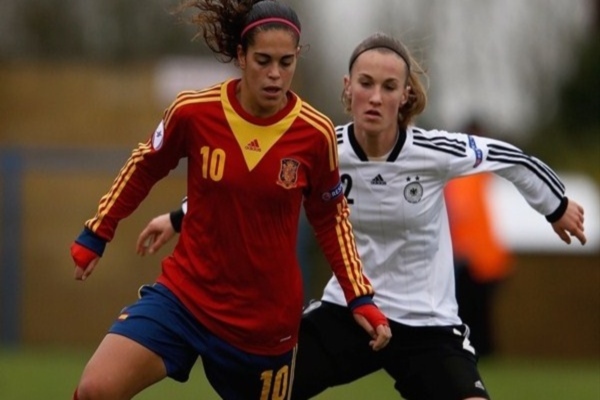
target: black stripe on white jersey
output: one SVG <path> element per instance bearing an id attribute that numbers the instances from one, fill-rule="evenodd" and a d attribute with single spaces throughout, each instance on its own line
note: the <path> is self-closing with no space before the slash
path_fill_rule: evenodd
<path id="1" fill-rule="evenodd" d="M 527 155 L 516 149 L 495 144 L 488 144 L 488 150 L 487 160 L 510 164 L 518 164 L 527 168 L 540 178 L 552 191 L 558 198 L 563 198 L 565 189 L 564 185 L 554 173 L 548 169 L 548 167 L 540 161 L 532 157 Z"/>
<path id="2" fill-rule="evenodd" d="M 560 178 L 555 174 L 553 170 L 540 160 L 534 157 L 530 158 L 535 161 L 540 167 L 544 169 L 549 178 L 556 182 L 560 189 L 564 194 L 565 191 L 565 187 L 562 181 L 560 181 Z"/>
<path id="3" fill-rule="evenodd" d="M 555 174 L 553 170 L 540 160 L 534 157 L 525 154 L 521 151 L 512 147 L 504 146 L 500 144 L 491 144 L 487 147 L 490 149 L 490 153 L 496 155 L 503 154 L 507 155 L 511 155 L 529 160 L 532 164 L 541 169 L 543 173 L 547 176 L 549 180 L 553 182 L 557 187 L 559 191 L 564 192 L 565 188 L 564 184 L 561 182 L 559 177 Z"/>
<path id="4" fill-rule="evenodd" d="M 508 154 L 512 151 L 515 155 L 521 154 L 521 157 L 526 159 L 534 165 L 541 170 L 540 172 L 545 175 L 552 184 L 556 185 L 558 191 L 564 195 L 565 189 L 565 185 L 561 181 L 559 177 L 542 161 L 534 157 L 523 154 L 514 149 L 510 149 L 506 149 Z M 503 147 L 499 146 L 493 146 L 495 147 L 504 149 Z"/>
<path id="5" fill-rule="evenodd" d="M 447 137 L 443 136 L 438 136 L 440 137 L 434 137 L 430 138 L 431 141 L 441 146 L 447 146 L 458 150 L 462 150 L 466 149 L 466 143 L 460 140 L 456 139 L 451 139 Z"/>
<path id="6" fill-rule="evenodd" d="M 442 136 L 437 136 L 432 138 L 428 138 L 418 134 L 413 135 L 413 143 L 418 146 L 435 150 L 443 152 L 454 155 L 458 157 L 466 157 L 466 144 L 460 140 L 452 139 Z"/>
<path id="7" fill-rule="evenodd" d="M 338 145 L 342 143 L 343 143 L 343 138 L 344 126 L 337 126 L 335 129 L 336 133 L 337 143 Z"/>

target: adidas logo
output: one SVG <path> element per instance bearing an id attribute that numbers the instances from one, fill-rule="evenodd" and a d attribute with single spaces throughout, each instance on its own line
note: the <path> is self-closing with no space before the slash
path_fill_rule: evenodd
<path id="1" fill-rule="evenodd" d="M 376 177 L 371 180 L 371 184 L 374 185 L 387 185 L 387 183 L 382 177 L 379 173 Z"/>
<path id="2" fill-rule="evenodd" d="M 255 151 L 261 152 L 261 149 L 257 139 L 254 139 L 245 146 L 245 148 L 246 150 Z"/>

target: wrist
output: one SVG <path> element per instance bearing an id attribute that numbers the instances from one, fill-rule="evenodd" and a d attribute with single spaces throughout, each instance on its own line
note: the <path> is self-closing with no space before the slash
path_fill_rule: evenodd
<path id="1" fill-rule="evenodd" d="M 84 247 L 90 250 L 99 256 L 102 256 L 106 246 L 106 240 L 97 235 L 91 230 L 89 228 L 85 227 L 79 235 L 75 241 L 75 242 Z"/>
<path id="2" fill-rule="evenodd" d="M 180 208 L 178 210 L 172 211 L 169 214 L 171 224 L 174 230 L 174 231 L 179 233 L 181 230 L 183 219 L 185 214 L 184 213 L 184 209 Z"/>
<path id="3" fill-rule="evenodd" d="M 348 308 L 352 311 L 353 311 L 357 308 L 366 305 L 374 305 L 373 301 L 372 296 L 368 295 L 364 296 L 356 297 L 348 303 Z"/>
<path id="4" fill-rule="evenodd" d="M 374 303 L 365 304 L 355 307 L 352 311 L 354 314 L 359 315 L 365 318 L 373 328 L 375 328 L 380 325 L 389 325 L 388 320 Z"/>
<path id="5" fill-rule="evenodd" d="M 567 209 L 568 203 L 568 199 L 566 196 L 561 199 L 560 205 L 558 207 L 554 212 L 550 214 L 545 217 L 548 222 L 553 223 L 557 221 L 563 216 Z"/>

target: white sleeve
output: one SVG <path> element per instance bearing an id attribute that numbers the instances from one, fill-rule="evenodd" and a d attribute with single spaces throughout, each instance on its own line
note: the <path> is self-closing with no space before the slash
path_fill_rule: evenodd
<path id="1" fill-rule="evenodd" d="M 515 146 L 505 142 L 491 138 L 460 133 L 452 133 L 437 131 L 433 134 L 438 140 L 439 146 L 448 149 L 452 149 L 452 152 L 447 151 L 448 157 L 448 179 L 484 172 L 492 172 L 504 178 L 513 183 L 530 206 L 540 213 L 546 216 L 553 214 L 561 206 L 565 193 L 565 187 L 554 171 L 542 161 L 525 153 Z"/>

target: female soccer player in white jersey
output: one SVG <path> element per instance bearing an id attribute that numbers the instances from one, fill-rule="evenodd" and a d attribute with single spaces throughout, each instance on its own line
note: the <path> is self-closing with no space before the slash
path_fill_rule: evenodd
<path id="1" fill-rule="evenodd" d="M 532 208 L 545 217 L 562 240 L 570 244 L 572 235 L 585 244 L 583 208 L 565 196 L 565 188 L 554 172 L 541 161 L 502 141 L 460 133 L 421 129 L 413 125 L 414 118 L 426 107 L 426 94 L 418 78 L 422 71 L 401 42 L 384 34 L 373 34 L 359 44 L 350 57 L 349 73 L 344 80 L 343 101 L 352 116 L 352 122 L 336 129 L 341 172 L 359 253 L 365 265 L 365 271 L 376 289 L 375 301 L 390 320 L 394 339 L 381 352 L 373 353 L 365 343 L 365 332 L 356 326 L 345 303 L 342 288 L 334 276 L 326 286 L 321 301 L 308 306 L 301 323 L 293 399 L 307 399 L 333 386 L 345 384 L 383 368 L 395 381 L 395 388 L 406 400 L 458 400 L 490 399 L 478 370 L 476 350 L 469 343 L 469 329 L 459 319 L 455 296 L 452 250 L 443 190 L 447 180 L 489 170 L 512 182 Z M 153 252 L 174 234 L 167 213 L 152 220 L 138 239 L 138 252 L 145 253 L 143 242 L 149 238 L 157 239 L 149 249 Z M 182 211 L 170 213 L 176 225 L 183 215 Z"/>
<path id="2" fill-rule="evenodd" d="M 339 173 L 334 127 L 330 120 L 290 91 L 300 49 L 300 21 L 292 8 L 276 1 L 242 0 L 192 0 L 181 6 L 195 10 L 193 21 L 197 23 L 210 49 L 226 62 L 234 60 L 241 70 L 241 76 L 199 91 L 182 91 L 167 110 L 153 136 L 136 148 L 91 218 L 71 247 L 76 279 L 83 280 L 92 273 L 107 243 L 113 238 L 118 222 L 132 213 L 154 185 L 176 167 L 181 158 L 187 158 L 189 210 L 177 247 L 162 263 L 162 271 L 154 285 L 142 288 L 140 299 L 120 313 L 84 370 L 73 398 L 81 400 L 97 399 L 128 400 L 147 387 L 167 377 L 185 382 L 198 356 L 202 358 L 206 376 L 222 399 L 233 400 L 273 400 L 289 398 L 303 301 L 301 276 L 295 250 L 299 213 L 303 203 L 331 267 L 341 283 L 359 325 L 370 332 L 366 344 L 376 351 L 387 344 L 391 335 L 387 320 L 372 301 L 373 289 L 363 272 L 354 241 Z"/>

